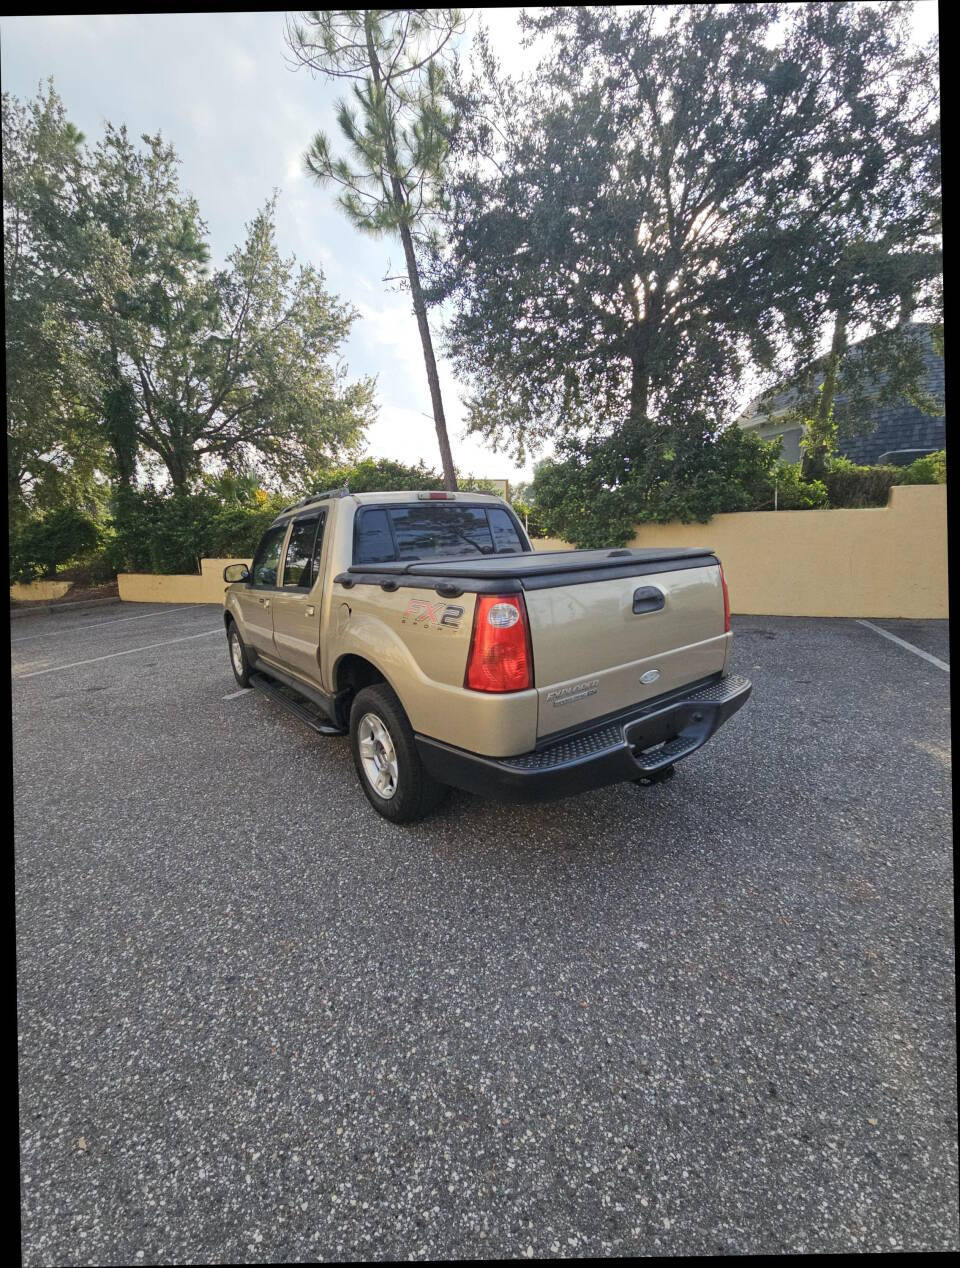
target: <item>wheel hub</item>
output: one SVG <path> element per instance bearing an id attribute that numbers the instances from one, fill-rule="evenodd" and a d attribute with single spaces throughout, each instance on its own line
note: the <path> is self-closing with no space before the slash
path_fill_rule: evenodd
<path id="1" fill-rule="evenodd" d="M 233 666 L 237 675 L 242 675 L 244 667 L 243 662 L 243 654 L 238 635 L 234 632 L 231 636 L 230 643 L 231 655 Z"/>
<path id="2" fill-rule="evenodd" d="M 382 799 L 389 800 L 396 792 L 398 781 L 398 763 L 395 749 L 390 734 L 377 714 L 369 713 L 363 716 L 358 726 L 358 746 L 364 774 L 372 788 Z"/>

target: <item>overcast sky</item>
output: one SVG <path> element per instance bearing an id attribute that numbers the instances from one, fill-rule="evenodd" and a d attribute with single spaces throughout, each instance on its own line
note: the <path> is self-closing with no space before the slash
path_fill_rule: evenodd
<path id="1" fill-rule="evenodd" d="M 104 120 L 127 125 L 133 134 L 161 131 L 182 158 L 182 185 L 195 195 L 209 227 L 213 261 L 219 263 L 244 234 L 244 226 L 275 187 L 280 191 L 277 226 L 280 251 L 323 268 L 329 288 L 350 301 L 360 313 L 345 351 L 351 372 L 378 375 L 379 421 L 368 432 L 367 451 L 410 462 L 421 458 L 439 470 L 439 458 L 418 334 L 407 295 L 390 292 L 381 279 L 403 268 L 400 242 L 372 240 L 357 233 L 336 206 L 334 192 L 313 185 L 303 174 L 302 155 L 318 128 L 336 136 L 332 108 L 344 85 L 325 83 L 286 66 L 282 11 L 250 13 L 5 17 L 0 22 L 0 72 L 4 89 L 22 98 L 34 95 L 40 82 L 51 76 L 72 120 L 93 143 L 100 138 Z M 440 372 L 455 461 L 462 472 L 487 478 L 530 478 L 501 455 L 474 439 L 462 439 L 462 409 L 453 375 L 441 360 Z M 496 50 L 508 71 L 520 72 L 534 59 L 519 46 L 518 9 L 472 9 L 466 42 L 480 17 L 490 28 Z M 936 0 L 918 4 L 917 33 L 923 38 L 938 29 Z"/>

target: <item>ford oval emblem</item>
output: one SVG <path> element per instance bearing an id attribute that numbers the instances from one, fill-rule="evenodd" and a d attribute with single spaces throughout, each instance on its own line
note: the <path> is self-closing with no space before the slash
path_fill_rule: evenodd
<path id="1" fill-rule="evenodd" d="M 656 682 L 661 676 L 659 669 L 651 669 L 641 674 L 640 681 L 645 684 L 650 684 Z"/>

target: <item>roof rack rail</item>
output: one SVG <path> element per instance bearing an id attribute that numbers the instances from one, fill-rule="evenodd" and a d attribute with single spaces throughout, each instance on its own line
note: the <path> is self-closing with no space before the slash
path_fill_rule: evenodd
<path id="1" fill-rule="evenodd" d="M 337 488 L 315 492 L 303 500 L 303 503 L 329 499 L 340 498 L 351 495 L 348 486 L 343 486 Z"/>
<path id="2" fill-rule="evenodd" d="M 349 496 L 351 491 L 344 485 L 340 488 L 315 492 L 309 495 L 295 503 L 283 508 L 279 513 L 281 516 L 289 512 L 318 501 Z"/>

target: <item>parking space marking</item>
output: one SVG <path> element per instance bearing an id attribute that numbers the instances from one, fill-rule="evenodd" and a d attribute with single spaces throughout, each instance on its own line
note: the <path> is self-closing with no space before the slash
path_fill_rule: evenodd
<path id="1" fill-rule="evenodd" d="M 121 618 L 112 618 L 108 620 L 99 622 L 90 622 L 79 626 L 65 627 L 56 631 L 19 638 L 11 640 L 11 644 L 21 643 L 25 641 L 32 641 L 36 639 L 54 637 L 67 632 L 75 632 L 98 628 L 104 625 L 154 617 L 161 617 L 183 611 L 196 606 L 192 604 L 164 611 L 154 612 Z"/>
<path id="2" fill-rule="evenodd" d="M 947 663 L 865 619 L 857 619 L 857 623 L 873 630 L 885 638 L 917 655 L 949 674 L 951 669 Z"/>
<path id="3" fill-rule="evenodd" d="M 111 653 L 97 657 L 26 673 L 12 675 L 17 680 L 24 679 L 99 662 L 112 658 L 134 654 L 145 650 L 149 650 L 213 635 L 222 635 L 222 629 L 216 629 L 198 634 L 182 637 L 153 644 Z"/>
<path id="4" fill-rule="evenodd" d="M 242 688 L 240 689 L 222 696 L 224 700 L 231 700 L 251 693 L 253 689 L 251 688 Z"/>

